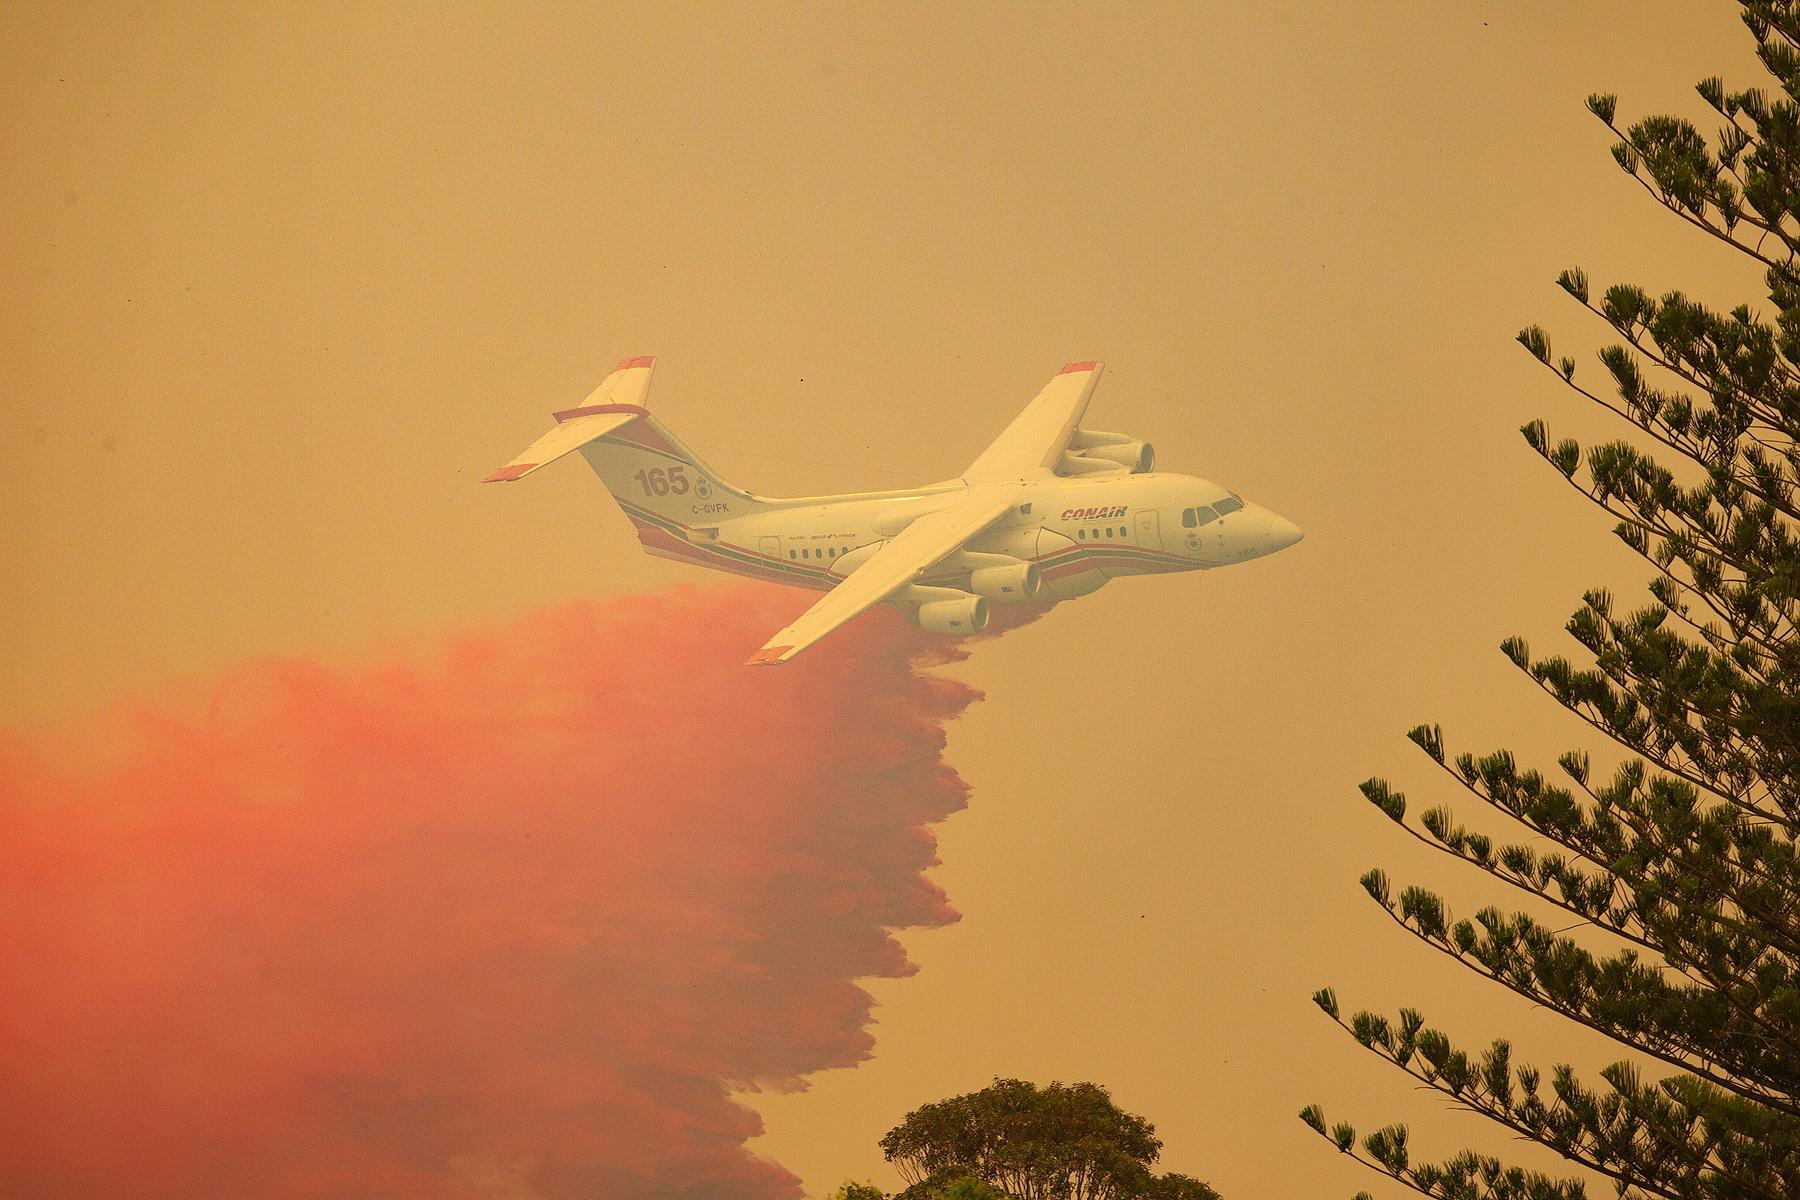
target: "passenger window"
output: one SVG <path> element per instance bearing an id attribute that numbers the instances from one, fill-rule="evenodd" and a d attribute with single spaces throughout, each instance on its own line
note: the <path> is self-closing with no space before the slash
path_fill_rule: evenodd
<path id="1" fill-rule="evenodd" d="M 1182 516 L 1182 523 L 1185 528 L 1193 528 L 1197 526 L 1196 510 L 1192 508 L 1183 511 Z"/>
<path id="2" fill-rule="evenodd" d="M 1085 540 L 1087 536 L 1087 532 L 1085 528 L 1078 530 L 1078 539 Z"/>
<path id="3" fill-rule="evenodd" d="M 1244 508 L 1243 502 L 1235 497 L 1231 496 L 1216 502 L 1213 506 L 1221 517 Z"/>
<path id="4" fill-rule="evenodd" d="M 788 557 L 791 559 L 797 559 L 797 551 L 790 549 L 788 552 Z"/>

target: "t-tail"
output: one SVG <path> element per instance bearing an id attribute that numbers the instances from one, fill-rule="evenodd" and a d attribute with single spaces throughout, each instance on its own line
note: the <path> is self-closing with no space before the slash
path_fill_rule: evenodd
<path id="1" fill-rule="evenodd" d="M 625 358 L 582 405 L 553 413 L 557 425 L 510 462 L 489 475 L 483 482 L 517 481 L 572 451 L 579 451 L 638 530 L 640 540 L 651 550 L 671 551 L 710 538 L 709 526 L 771 507 L 770 502 L 726 483 L 648 411 L 646 404 L 654 363 L 652 356 Z"/>

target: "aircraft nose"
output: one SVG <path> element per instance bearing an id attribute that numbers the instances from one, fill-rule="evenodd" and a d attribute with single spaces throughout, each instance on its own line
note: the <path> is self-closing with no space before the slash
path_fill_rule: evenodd
<path id="1" fill-rule="evenodd" d="M 1300 542 L 1304 535 L 1301 529 L 1276 513 L 1259 507 L 1256 514 L 1256 551 L 1259 555 L 1271 554 Z"/>
<path id="2" fill-rule="evenodd" d="M 1270 521 L 1270 552 L 1287 548 L 1303 540 L 1304 533 L 1300 528 L 1284 518 L 1272 512 L 1268 514 Z"/>

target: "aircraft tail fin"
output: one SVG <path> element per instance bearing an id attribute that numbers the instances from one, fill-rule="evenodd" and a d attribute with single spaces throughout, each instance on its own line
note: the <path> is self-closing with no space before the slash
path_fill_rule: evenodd
<path id="1" fill-rule="evenodd" d="M 582 405 L 553 414 L 559 424 L 510 462 L 489 475 L 484 482 L 513 482 L 573 451 L 579 451 L 646 540 L 647 528 L 681 536 L 691 527 L 712 525 L 768 507 L 770 502 L 727 484 L 645 408 L 654 362 L 652 356 L 625 358 Z"/>
<path id="2" fill-rule="evenodd" d="M 558 425 L 538 439 L 512 460 L 486 477 L 482 482 L 511 482 L 522 478 L 593 440 L 620 428 L 648 412 L 643 407 L 654 365 L 654 358 L 646 356 L 623 360 L 581 406 L 553 413 Z"/>

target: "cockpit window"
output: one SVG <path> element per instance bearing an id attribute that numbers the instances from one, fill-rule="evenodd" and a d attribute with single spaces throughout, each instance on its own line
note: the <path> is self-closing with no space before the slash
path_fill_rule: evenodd
<path id="1" fill-rule="evenodd" d="M 1244 503 L 1234 495 L 1215 502 L 1214 507 L 1220 516 L 1240 510 L 1244 507 Z"/>
<path id="2" fill-rule="evenodd" d="M 1216 519 L 1219 515 L 1212 505 L 1201 505 L 1195 511 L 1197 520 L 1197 524 L 1204 525 Z"/>
<path id="3" fill-rule="evenodd" d="M 1182 525 L 1186 528 L 1192 528 L 1196 527 L 1198 523 L 1195 509 L 1191 508 L 1183 511 L 1182 516 Z"/>

